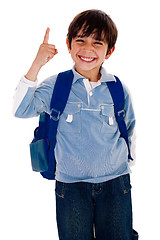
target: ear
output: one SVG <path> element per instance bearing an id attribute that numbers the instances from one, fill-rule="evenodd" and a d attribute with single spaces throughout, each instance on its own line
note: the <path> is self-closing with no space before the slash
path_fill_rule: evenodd
<path id="1" fill-rule="evenodd" d="M 70 54 L 70 50 L 71 50 L 69 45 L 69 41 L 67 37 L 66 40 L 66 44 L 69 52 Z"/>
<path id="2" fill-rule="evenodd" d="M 110 48 L 110 50 L 107 54 L 105 58 L 106 59 L 107 59 L 111 56 L 115 49 L 115 46 L 113 46 L 111 50 Z"/>

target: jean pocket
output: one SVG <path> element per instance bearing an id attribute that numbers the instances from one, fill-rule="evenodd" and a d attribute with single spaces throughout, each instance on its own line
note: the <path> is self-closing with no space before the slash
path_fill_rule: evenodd
<path id="1" fill-rule="evenodd" d="M 119 177 L 120 181 L 120 183 L 123 194 L 126 194 L 130 192 L 132 187 L 130 181 L 130 175 L 128 174 L 124 175 L 123 175 Z"/>
<path id="2" fill-rule="evenodd" d="M 65 194 L 65 189 L 66 183 L 62 182 L 60 182 L 56 180 L 55 192 L 58 197 L 63 198 L 64 198 Z"/>
<path id="3" fill-rule="evenodd" d="M 101 111 L 100 115 L 103 122 L 102 124 L 102 128 L 101 131 L 105 134 L 114 134 L 117 130 L 117 123 L 115 117 L 114 111 L 114 107 L 113 104 L 105 104 L 101 105 Z"/>
<path id="4" fill-rule="evenodd" d="M 82 103 L 76 102 L 69 102 L 67 103 L 62 115 L 61 116 L 59 121 L 59 125 L 58 129 L 63 133 L 64 132 L 80 133 L 81 131 L 81 109 Z"/>

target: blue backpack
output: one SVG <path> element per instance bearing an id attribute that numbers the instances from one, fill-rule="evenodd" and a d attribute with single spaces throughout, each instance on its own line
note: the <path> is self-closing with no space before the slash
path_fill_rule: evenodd
<path id="1" fill-rule="evenodd" d="M 34 134 L 34 138 L 30 144 L 30 148 L 31 162 L 33 171 L 40 172 L 43 177 L 50 180 L 55 180 L 56 160 L 54 154 L 54 150 L 56 143 L 56 136 L 58 124 L 60 116 L 65 108 L 68 99 L 72 84 L 74 76 L 72 70 L 69 70 L 58 74 L 54 88 L 50 106 L 51 113 L 50 115 L 44 112 L 40 114 L 39 126 L 35 129 Z M 115 115 L 121 135 L 125 140 L 128 147 L 128 158 L 133 160 L 130 153 L 127 128 L 124 119 L 125 114 L 124 107 L 124 93 L 122 85 L 119 79 L 115 75 L 116 81 L 106 82 L 113 100 L 114 106 Z"/>

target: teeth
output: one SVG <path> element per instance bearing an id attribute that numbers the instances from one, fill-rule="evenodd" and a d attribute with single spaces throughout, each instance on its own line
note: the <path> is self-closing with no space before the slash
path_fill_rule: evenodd
<path id="1" fill-rule="evenodd" d="M 90 58 L 80 57 L 81 59 L 85 61 L 90 62 L 94 60 L 94 58 Z"/>

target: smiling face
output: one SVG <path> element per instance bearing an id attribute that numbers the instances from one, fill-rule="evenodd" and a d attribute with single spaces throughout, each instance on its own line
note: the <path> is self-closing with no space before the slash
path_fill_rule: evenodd
<path id="1" fill-rule="evenodd" d="M 75 17 L 70 24 L 68 29 L 67 38 L 67 46 L 72 58 L 75 63 L 76 69 L 80 74 L 87 78 L 91 81 L 97 81 L 100 77 L 100 70 L 101 66 L 105 59 L 108 59 L 112 53 L 114 51 L 118 33 L 115 23 L 112 20 L 109 15 L 104 12 L 100 10 L 94 9 L 90 9 L 92 10 L 87 10 L 82 12 L 75 16 Z"/>
<path id="2" fill-rule="evenodd" d="M 77 71 L 78 72 L 82 75 L 86 77 L 91 78 L 90 76 L 92 76 L 92 81 L 96 81 L 100 78 L 99 73 L 100 68 L 105 59 L 108 59 L 114 50 L 115 49 L 110 50 L 108 54 L 107 55 L 108 49 L 108 45 L 106 41 L 104 40 L 97 40 L 95 35 L 93 34 L 87 37 L 82 35 L 81 33 L 78 33 L 76 37 L 72 39 L 71 45 L 70 46 L 67 38 L 66 42 L 68 47 L 69 53 L 70 53 L 72 58 L 75 63 L 75 67 Z"/>

